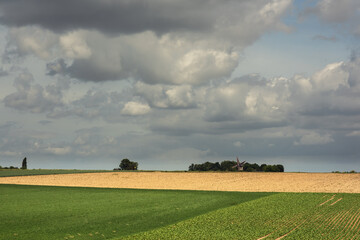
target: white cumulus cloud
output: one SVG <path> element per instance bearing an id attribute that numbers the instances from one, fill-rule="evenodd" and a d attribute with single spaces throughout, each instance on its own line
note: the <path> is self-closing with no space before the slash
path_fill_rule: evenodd
<path id="1" fill-rule="evenodd" d="M 131 101 L 131 102 L 126 103 L 124 107 L 121 112 L 122 114 L 126 115 L 135 116 L 144 115 L 150 112 L 151 108 L 146 104 Z"/>

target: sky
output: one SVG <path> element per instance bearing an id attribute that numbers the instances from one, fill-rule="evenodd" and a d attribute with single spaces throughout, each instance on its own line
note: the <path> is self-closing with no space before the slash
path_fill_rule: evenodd
<path id="1" fill-rule="evenodd" d="M 187 170 L 190 163 L 217 162 L 239 159 L 258 164 L 283 164 L 286 171 L 322 172 L 360 170 L 360 0 L 228 0 L 224 1 L 204 0 L 13 0 L 0 0 L 0 166 L 20 166 L 24 157 L 28 158 L 28 168 L 91 169 L 112 169 L 118 167 L 123 157 L 138 162 L 141 170 Z"/>

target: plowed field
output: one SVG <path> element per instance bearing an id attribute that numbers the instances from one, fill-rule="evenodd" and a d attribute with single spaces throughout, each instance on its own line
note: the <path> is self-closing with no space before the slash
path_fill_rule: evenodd
<path id="1" fill-rule="evenodd" d="M 103 188 L 125 188 L 148 189 L 210 190 L 219 191 L 235 191 L 258 192 L 317 192 L 340 193 L 360 193 L 360 174 L 313 173 L 249 173 L 245 172 L 225 173 L 171 172 L 111 172 L 107 173 L 88 173 L 78 174 L 48 175 L 13 177 L 6 177 L 0 178 L 0 183 L 7 184 L 39 185 L 60 186 L 102 187 Z"/>

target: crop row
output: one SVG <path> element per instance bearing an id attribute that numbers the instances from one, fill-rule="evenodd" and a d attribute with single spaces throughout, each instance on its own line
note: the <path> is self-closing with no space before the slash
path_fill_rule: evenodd
<path id="1" fill-rule="evenodd" d="M 276 239 L 360 239 L 360 194 L 331 194 L 309 193 L 280 193 L 251 201 L 227 208 L 219 210 L 162 228 L 128 237 L 131 239 L 259 239 L 267 240 Z"/>

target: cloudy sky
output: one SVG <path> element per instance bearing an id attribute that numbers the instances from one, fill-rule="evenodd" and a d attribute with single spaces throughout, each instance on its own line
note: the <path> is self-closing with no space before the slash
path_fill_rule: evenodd
<path id="1" fill-rule="evenodd" d="M 28 168 L 109 169 L 116 168 L 124 157 L 139 162 L 139 169 L 186 170 L 191 163 L 240 159 L 252 162 L 284 165 L 287 171 L 360 171 L 360 1 L 354 0 L 175 0 L 0 0 L 0 166 L 20 166 L 23 157 L 28 157 Z"/>

